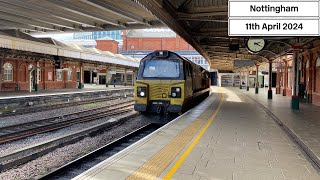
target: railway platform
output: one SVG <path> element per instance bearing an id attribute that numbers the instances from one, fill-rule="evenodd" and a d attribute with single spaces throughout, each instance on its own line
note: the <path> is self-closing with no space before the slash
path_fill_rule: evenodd
<path id="1" fill-rule="evenodd" d="M 320 179 L 318 167 L 308 154 L 294 139 L 289 133 L 285 132 L 272 112 L 267 111 L 269 107 L 265 108 L 250 96 L 232 88 L 214 88 L 211 96 L 197 106 L 146 137 L 74 178 L 75 180 L 130 179 L 224 179 L 230 180 L 271 179 L 298 179 L 315 180 Z M 290 118 L 290 112 L 278 118 Z M 293 126 L 300 126 L 297 124 L 292 119 Z M 320 134 L 316 130 L 313 135 Z"/>
<path id="2" fill-rule="evenodd" d="M 300 110 L 292 110 L 290 107 L 291 101 L 291 97 L 285 96 L 281 94 L 274 94 L 272 100 L 267 100 L 268 88 L 262 88 L 259 93 L 260 94 L 255 94 L 254 88 L 249 91 L 241 90 L 236 88 L 233 90 L 238 90 L 256 101 L 258 101 L 260 106 L 261 106 L 275 116 L 281 125 L 285 127 L 304 147 L 317 163 L 320 165 L 320 107 L 309 103 L 300 102 Z M 274 89 L 273 92 L 277 92 Z"/>
<path id="3" fill-rule="evenodd" d="M 84 89 L 55 89 L 45 90 L 38 92 L 0 92 L 0 112 L 18 108 L 22 108 L 32 106 L 39 106 L 43 105 L 63 102 L 67 102 L 78 101 L 86 99 L 103 97 L 118 93 L 122 93 L 131 94 L 133 93 L 133 86 L 126 86 L 116 85 L 116 87 L 112 86 L 107 87 L 104 85 L 97 85 L 85 84 Z"/>
<path id="4" fill-rule="evenodd" d="M 122 89 L 132 89 L 132 86 L 115 85 L 117 86 L 115 88 L 112 84 L 107 87 L 104 85 L 85 84 L 83 89 L 54 89 L 42 90 L 38 92 L 35 91 L 29 92 L 22 91 L 18 92 L 1 92 L 0 95 L 0 100 L 3 99 L 19 98 L 37 96 L 45 96 L 52 95 L 67 94 L 82 93 L 98 91 L 106 91 Z"/>

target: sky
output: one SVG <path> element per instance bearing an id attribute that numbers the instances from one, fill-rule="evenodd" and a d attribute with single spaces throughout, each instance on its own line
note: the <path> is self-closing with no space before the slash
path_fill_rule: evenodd
<path id="1" fill-rule="evenodd" d="M 32 36 L 36 37 L 50 37 L 57 40 L 68 40 L 73 39 L 73 33 L 60 33 L 56 34 L 47 34 L 35 35 Z M 167 28 L 155 28 L 153 29 L 141 29 L 142 31 L 146 31 L 163 32 L 169 32 L 173 31 Z"/>
<path id="2" fill-rule="evenodd" d="M 57 40 L 65 40 L 72 39 L 73 37 L 73 33 L 60 33 L 58 34 L 48 34 L 38 35 L 34 35 L 34 37 L 50 37 Z"/>

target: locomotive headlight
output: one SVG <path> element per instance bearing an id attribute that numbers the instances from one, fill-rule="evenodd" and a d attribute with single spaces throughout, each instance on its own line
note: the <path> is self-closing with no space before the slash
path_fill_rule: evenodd
<path id="1" fill-rule="evenodd" d="M 146 97 L 147 92 L 146 91 L 146 87 L 137 87 L 137 96 L 140 97 Z"/>
<path id="2" fill-rule="evenodd" d="M 174 98 L 181 98 L 181 87 L 171 87 L 171 97 Z"/>

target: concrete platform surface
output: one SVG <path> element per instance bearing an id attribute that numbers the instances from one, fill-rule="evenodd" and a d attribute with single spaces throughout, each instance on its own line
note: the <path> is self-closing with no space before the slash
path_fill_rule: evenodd
<path id="1" fill-rule="evenodd" d="M 319 180 L 320 177 L 317 171 L 287 135 L 264 110 L 248 97 L 240 92 L 231 89 L 223 88 L 215 89 L 212 95 L 199 105 L 155 132 L 126 149 L 104 161 L 73 179 L 81 180 L 88 179 L 94 180 L 111 179 L 171 179 L 196 180 L 215 179 L 238 180 L 278 179 L 283 180 L 301 179 L 312 180 Z"/>
<path id="2" fill-rule="evenodd" d="M 318 106 L 306 103 L 300 103 L 300 110 L 292 110 L 290 106 L 291 104 L 291 96 L 284 96 L 281 94 L 275 94 L 275 89 L 273 92 L 273 99 L 268 101 L 267 97 L 268 89 L 266 88 L 262 88 L 259 90 L 259 94 L 255 94 L 253 87 L 250 91 L 241 90 L 237 88 L 232 89 L 237 90 L 245 94 L 254 99 L 270 111 L 287 127 L 309 148 L 316 157 L 319 163 L 320 161 L 320 106 Z"/>
<path id="3" fill-rule="evenodd" d="M 38 92 L 34 91 L 30 92 L 23 91 L 19 92 L 0 92 L 0 100 L 2 99 L 21 98 L 35 96 L 39 96 L 58 95 L 66 94 L 81 93 L 88 92 L 105 91 L 119 89 L 131 89 L 134 87 L 132 86 L 128 86 L 116 85 L 116 87 L 115 88 L 112 84 L 107 87 L 104 85 L 85 84 L 83 89 L 53 89 L 41 90 Z"/>

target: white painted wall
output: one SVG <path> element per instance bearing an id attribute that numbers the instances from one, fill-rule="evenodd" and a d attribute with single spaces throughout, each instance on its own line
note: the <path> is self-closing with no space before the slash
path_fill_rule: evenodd
<path id="1" fill-rule="evenodd" d="M 234 83 L 235 76 L 239 76 L 241 74 L 239 73 L 219 73 L 218 76 L 218 85 L 220 88 L 222 84 L 229 84 L 231 87 Z M 227 76 L 230 77 L 228 82 L 222 82 L 222 80 L 223 76 Z"/>

